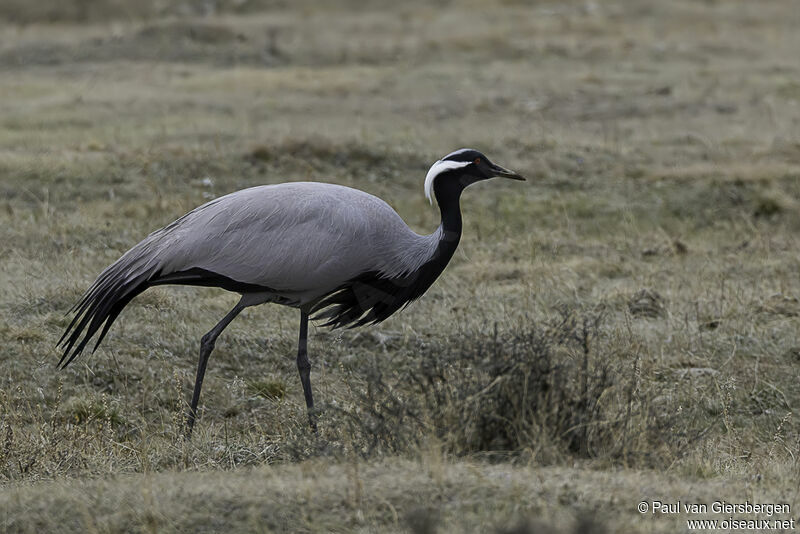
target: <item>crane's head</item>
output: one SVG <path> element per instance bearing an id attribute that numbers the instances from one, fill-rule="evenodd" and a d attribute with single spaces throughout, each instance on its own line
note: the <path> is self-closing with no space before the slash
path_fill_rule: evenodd
<path id="1" fill-rule="evenodd" d="M 437 200 L 441 201 L 441 194 L 457 196 L 464 188 L 476 182 L 496 177 L 500 177 L 524 181 L 525 178 L 514 172 L 493 163 L 479 151 L 467 148 L 463 148 L 455 151 L 434 163 L 426 175 L 424 188 L 426 196 L 432 204 L 432 194 L 436 194 Z"/>

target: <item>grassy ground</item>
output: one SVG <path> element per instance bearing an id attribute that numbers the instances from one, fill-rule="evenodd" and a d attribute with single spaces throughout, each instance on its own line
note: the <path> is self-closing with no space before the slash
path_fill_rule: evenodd
<path id="1" fill-rule="evenodd" d="M 686 520 L 728 516 L 637 513 L 639 501 L 789 503 L 794 518 L 800 492 L 799 440 L 800 286 L 800 68 L 797 64 L 800 15 L 793 2 L 474 2 L 466 6 L 397 3 L 324 9 L 310 2 L 137 3 L 4 2 L 0 52 L 0 424 L 0 524 L 9 532 L 219 531 L 382 532 L 687 532 Z M 247 310 L 224 332 L 212 357 L 201 400 L 202 415 L 191 444 L 179 437 L 200 338 L 235 302 L 237 296 L 214 289 L 153 288 L 130 304 L 99 350 L 58 373 L 54 345 L 67 323 L 65 313 L 100 270 L 144 236 L 209 198 L 252 185 L 290 180 L 319 180 L 354 186 L 383 197 L 420 233 L 434 230 L 438 213 L 422 196 L 422 179 L 431 162 L 462 145 L 479 148 L 495 161 L 529 176 L 529 183 L 482 183 L 464 194 L 465 236 L 449 268 L 420 302 L 375 328 L 341 332 L 312 328 L 310 345 L 315 391 L 323 409 L 318 437 L 309 433 L 294 359 L 298 312 L 274 306 Z M 741 519 L 767 519 L 765 514 L 743 513 Z"/>

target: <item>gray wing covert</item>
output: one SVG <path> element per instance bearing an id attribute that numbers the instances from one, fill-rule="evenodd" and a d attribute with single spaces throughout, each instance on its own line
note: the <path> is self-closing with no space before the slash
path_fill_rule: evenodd
<path id="1" fill-rule="evenodd" d="M 199 268 L 248 284 L 258 285 L 282 291 L 313 292 L 336 286 L 343 282 L 375 267 L 373 220 L 382 208 L 374 205 L 368 195 L 349 188 L 313 183 L 291 183 L 278 186 L 263 186 L 237 192 L 201 207 L 185 216 L 173 228 L 167 227 L 163 236 L 159 237 L 159 248 L 168 252 L 161 272 L 165 274 Z"/>

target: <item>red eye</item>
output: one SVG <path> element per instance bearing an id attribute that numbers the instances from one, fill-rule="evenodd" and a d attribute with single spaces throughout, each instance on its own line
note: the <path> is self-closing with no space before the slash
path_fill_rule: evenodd
<path id="1" fill-rule="evenodd" d="M 480 158 L 476 158 L 473 163 L 476 165 L 480 164 L 481 160 Z"/>

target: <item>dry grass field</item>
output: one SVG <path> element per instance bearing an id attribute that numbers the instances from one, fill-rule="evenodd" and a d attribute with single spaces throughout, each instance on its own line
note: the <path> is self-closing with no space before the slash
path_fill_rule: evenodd
<path id="1" fill-rule="evenodd" d="M 578 2 L 492 0 L 465 2 L 274 2 L 266 0 L 161 2 L 4 0 L 0 6 L 0 530 L 4 532 L 297 532 L 529 533 L 694 532 L 687 519 L 788 519 L 800 516 L 800 62 L 800 10 L 793 0 L 762 2 L 709 0 Z M 434 231 L 439 217 L 421 190 L 430 163 L 462 145 L 480 149 L 496 162 L 529 176 L 528 182 L 481 183 L 463 194 L 464 236 L 450 267 L 422 299 L 374 329 L 335 331 L 311 327 L 312 379 L 321 408 L 319 434 L 310 433 L 294 360 L 299 312 L 274 305 L 248 309 L 223 333 L 209 362 L 194 439 L 183 441 L 182 428 L 201 336 L 236 303 L 237 295 L 214 289 L 167 287 L 147 290 L 125 310 L 100 349 L 58 372 L 55 344 L 68 322 L 65 313 L 102 269 L 142 237 L 209 199 L 248 186 L 294 180 L 326 181 L 360 188 L 386 199 L 418 233 Z M 791 513 L 638 513 L 639 502 L 787 503 Z"/>

